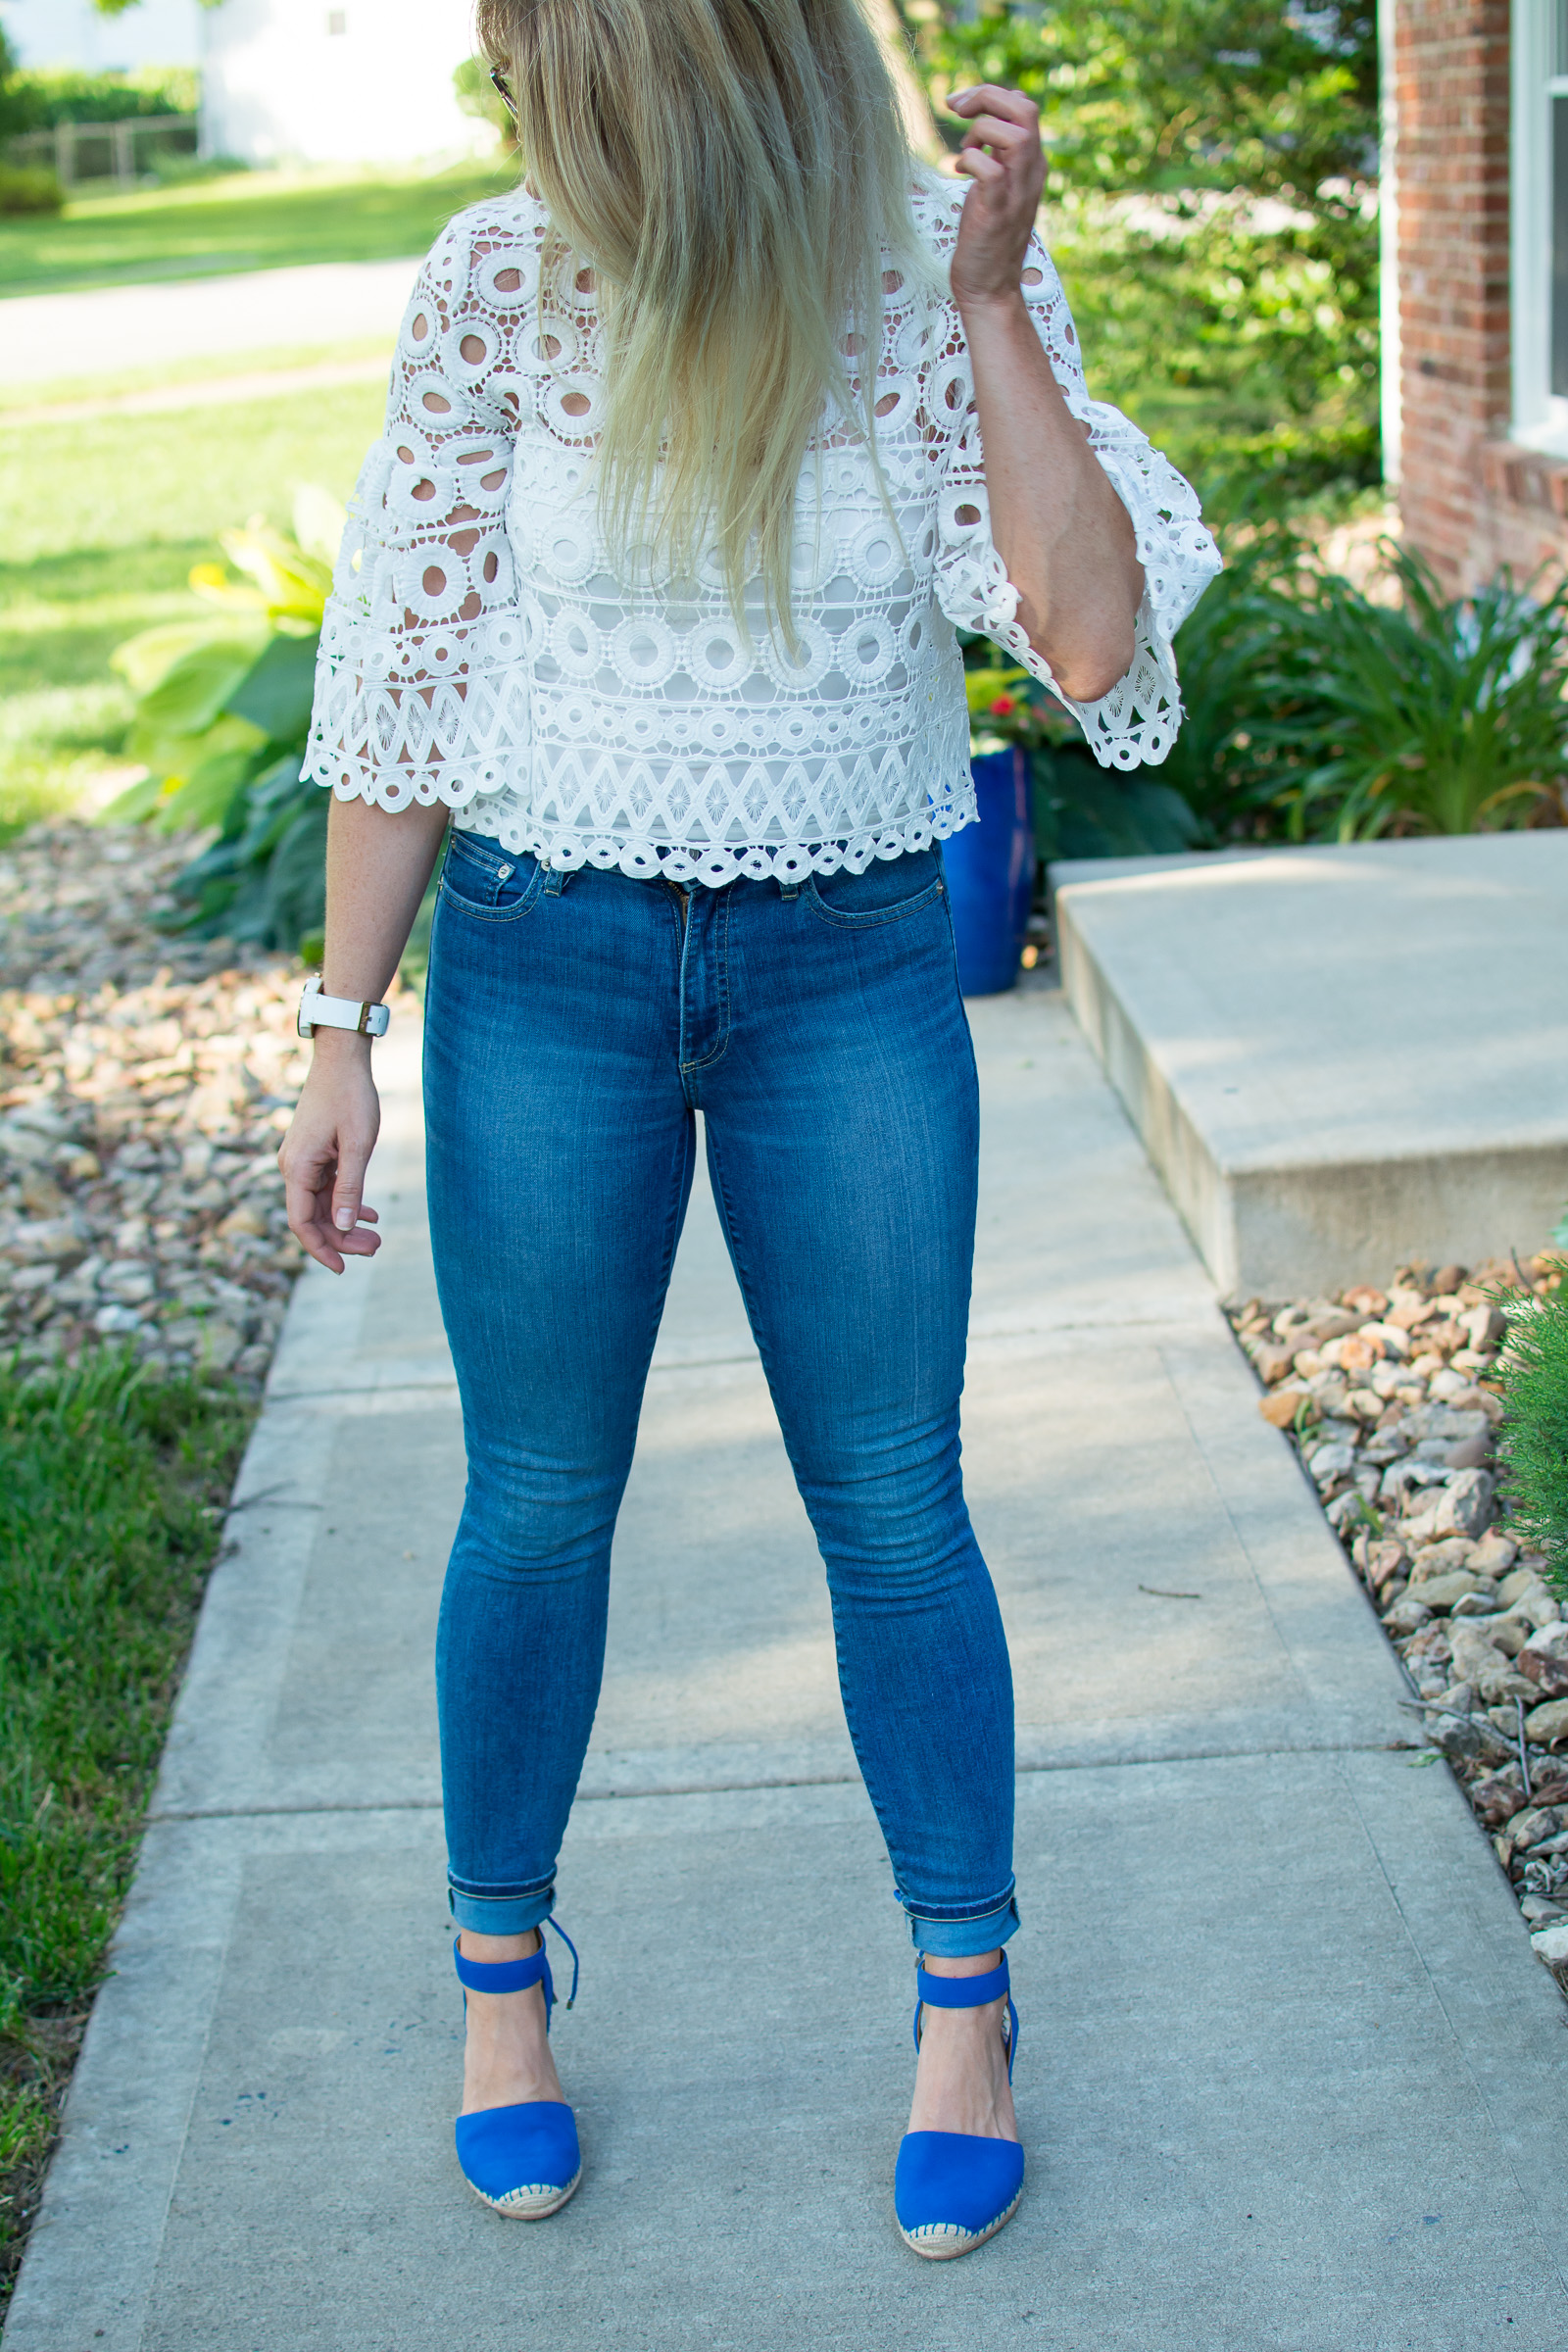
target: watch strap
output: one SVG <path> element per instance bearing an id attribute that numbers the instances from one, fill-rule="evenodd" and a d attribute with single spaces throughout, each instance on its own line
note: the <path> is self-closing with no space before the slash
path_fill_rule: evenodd
<path id="1" fill-rule="evenodd" d="M 389 1028 L 390 1010 L 385 1004 L 324 996 L 319 976 L 314 976 L 304 984 L 297 1020 L 298 1035 L 309 1039 L 319 1026 L 356 1032 L 373 1038 L 383 1036 Z"/>

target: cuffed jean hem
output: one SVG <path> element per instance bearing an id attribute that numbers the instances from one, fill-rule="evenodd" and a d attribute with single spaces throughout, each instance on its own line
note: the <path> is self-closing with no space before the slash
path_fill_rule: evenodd
<path id="1" fill-rule="evenodd" d="M 499 1936 L 519 1935 L 540 1927 L 553 1910 L 555 1897 L 554 1883 L 541 1888 L 500 1895 L 481 1895 L 449 1883 L 449 1902 L 451 1913 L 459 1928 L 472 1933 Z"/>
<path id="2" fill-rule="evenodd" d="M 931 1919 L 906 1909 L 912 1941 L 916 1951 L 938 1957 L 973 1957 L 1004 1946 L 1020 1925 L 1015 1895 L 1000 1908 L 978 1917 Z"/>

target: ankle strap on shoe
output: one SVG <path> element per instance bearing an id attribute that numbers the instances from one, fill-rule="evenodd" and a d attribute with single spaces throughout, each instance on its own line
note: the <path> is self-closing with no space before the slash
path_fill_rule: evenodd
<path id="1" fill-rule="evenodd" d="M 1001 1997 L 1009 1990 L 1009 1975 L 1004 1952 L 997 1969 L 979 1975 L 959 1978 L 932 1975 L 922 1964 L 917 1967 L 918 1999 L 925 2005 L 950 2009 L 967 2009 L 982 2006 Z"/>
<path id="2" fill-rule="evenodd" d="M 543 1927 L 549 1927 L 570 1951 L 573 1963 L 571 1991 L 564 2006 L 569 2011 L 575 2002 L 580 1963 L 575 1945 L 553 1919 L 546 1919 L 540 1930 L 540 1948 L 535 1954 L 512 1962 L 482 1963 L 464 1956 L 459 1938 L 454 1940 L 454 1956 L 457 1974 L 466 1988 L 503 1994 L 524 1989 L 540 1982 L 543 1985 L 548 2017 L 556 1999 L 553 1979 L 545 1949 Z"/>
<path id="3" fill-rule="evenodd" d="M 509 1962 L 485 1963 L 467 1958 L 462 1951 L 460 1942 L 454 1941 L 454 1955 L 457 1975 L 466 1987 L 497 1994 L 505 1994 L 524 1989 L 545 1981 L 547 2002 L 553 1997 L 548 1960 L 542 1944 L 534 1955 Z"/>

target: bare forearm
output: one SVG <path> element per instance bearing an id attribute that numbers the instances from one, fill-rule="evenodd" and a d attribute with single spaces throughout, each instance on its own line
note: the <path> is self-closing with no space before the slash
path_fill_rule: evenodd
<path id="1" fill-rule="evenodd" d="M 1128 670 L 1135 651 L 1134 623 L 1144 585 L 1132 522 L 1063 397 L 1020 292 L 960 306 L 974 375 L 993 540 L 1020 596 L 1017 619 L 1062 688 L 1078 702 L 1099 699 Z"/>
<path id="2" fill-rule="evenodd" d="M 377 1002 L 390 986 L 434 863 L 448 817 L 444 806 L 417 806 L 393 813 L 357 801 L 333 803 L 328 821 L 326 939 L 322 981 L 326 995 Z M 364 1181 L 379 1129 L 379 1105 L 371 1069 L 371 1040 L 359 1032 L 320 1028 L 316 1033 L 312 1066 L 278 1159 L 285 1178 L 291 1230 L 317 1261 L 340 1275 L 349 1256 L 371 1256 L 379 1246 L 376 1210 L 363 1201 Z"/>
<path id="3" fill-rule="evenodd" d="M 1038 109 L 1024 94 L 989 83 L 954 95 L 950 105 L 967 123 L 956 168 L 972 179 L 949 273 L 973 368 L 993 540 L 1020 598 L 1017 618 L 1062 689 L 1077 702 L 1097 701 L 1124 675 L 1134 658 L 1136 617 L 1144 587 L 1132 523 L 1064 400 L 1028 313 L 1021 282 L 1044 178 Z"/>
<path id="4" fill-rule="evenodd" d="M 394 976 L 439 851 L 449 812 L 443 805 L 416 805 L 393 813 L 358 800 L 334 803 L 329 813 L 326 877 L 327 887 L 323 989 L 329 995 L 373 1002 L 384 996 Z"/>

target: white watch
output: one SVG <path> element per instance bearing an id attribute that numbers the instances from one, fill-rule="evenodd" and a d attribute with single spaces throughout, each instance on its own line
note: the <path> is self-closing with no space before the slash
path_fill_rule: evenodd
<path id="1" fill-rule="evenodd" d="M 298 1035 L 309 1039 L 319 1026 L 358 1032 L 372 1038 L 383 1036 L 388 1029 L 390 1017 L 388 1005 L 323 996 L 319 976 L 313 976 L 304 984 L 297 1020 Z"/>

